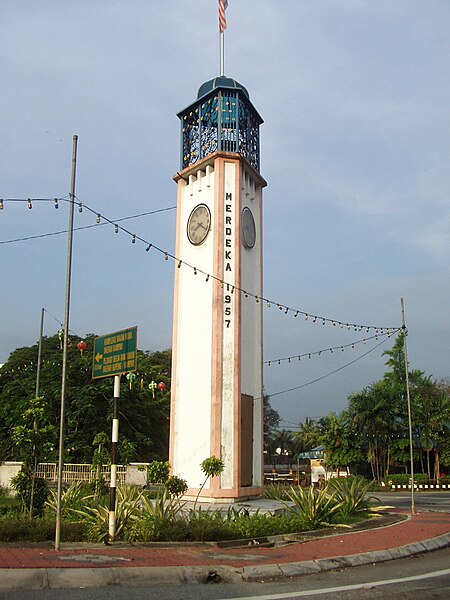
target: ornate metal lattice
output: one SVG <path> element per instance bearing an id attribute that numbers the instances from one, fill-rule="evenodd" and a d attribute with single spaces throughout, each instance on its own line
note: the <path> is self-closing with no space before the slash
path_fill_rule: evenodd
<path id="1" fill-rule="evenodd" d="M 244 93 L 239 90 L 216 89 L 209 95 L 200 100 L 198 104 L 194 104 L 180 114 L 182 126 L 182 152 L 181 163 L 182 169 L 194 164 L 203 158 L 217 151 L 236 152 L 246 158 L 255 169 L 259 171 L 259 126 L 261 119 Z"/>

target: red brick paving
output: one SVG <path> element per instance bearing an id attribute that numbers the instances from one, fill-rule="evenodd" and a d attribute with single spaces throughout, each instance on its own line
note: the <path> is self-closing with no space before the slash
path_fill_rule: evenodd
<path id="1" fill-rule="evenodd" d="M 414 515 L 409 519 L 388 527 L 373 529 L 299 542 L 272 548 L 253 546 L 234 548 L 220 548 L 213 546 L 191 546 L 187 545 L 170 547 L 105 546 L 93 548 L 64 548 L 58 552 L 53 549 L 38 547 L 18 547 L 5 544 L 0 547 L 0 568 L 28 568 L 137 567 L 173 566 L 226 565 L 237 567 L 259 564 L 285 563 L 340 556 L 393 548 L 435 537 L 450 532 L 450 513 L 427 512 Z"/>

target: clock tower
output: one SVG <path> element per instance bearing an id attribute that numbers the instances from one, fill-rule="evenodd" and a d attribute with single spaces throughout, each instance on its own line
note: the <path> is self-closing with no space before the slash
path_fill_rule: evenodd
<path id="1" fill-rule="evenodd" d="M 251 102 L 247 89 L 233 79 L 221 76 L 204 83 L 199 89 L 197 99 L 178 115 L 181 122 L 181 166 L 174 178 L 178 188 L 177 201 L 173 338 L 170 444 L 170 462 L 174 474 L 186 479 L 189 488 L 186 497 L 195 497 L 205 477 L 199 463 L 213 455 L 222 459 L 225 468 L 221 476 L 210 479 L 202 492 L 203 501 L 234 501 L 261 495 L 263 483 L 262 283 L 262 189 L 266 184 L 260 173 L 259 127 L 263 121 Z"/>

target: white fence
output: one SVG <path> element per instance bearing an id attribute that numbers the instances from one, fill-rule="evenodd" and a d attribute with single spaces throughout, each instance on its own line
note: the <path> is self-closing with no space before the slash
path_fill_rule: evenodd
<path id="1" fill-rule="evenodd" d="M 83 482 L 88 483 L 94 481 L 98 476 L 97 467 L 90 464 L 77 464 L 67 463 L 63 465 L 62 482 L 68 485 L 78 482 Z M 117 483 L 122 484 L 147 485 L 147 479 L 146 468 L 149 463 L 132 463 L 129 465 L 117 465 Z M 20 470 L 22 462 L 5 462 L 0 465 L 0 485 L 11 489 L 10 481 Z M 58 465 L 55 463 L 40 463 L 38 466 L 38 476 L 43 478 L 50 483 L 56 483 L 58 478 Z M 101 475 L 109 485 L 110 480 L 110 465 L 103 465 L 100 471 Z"/>

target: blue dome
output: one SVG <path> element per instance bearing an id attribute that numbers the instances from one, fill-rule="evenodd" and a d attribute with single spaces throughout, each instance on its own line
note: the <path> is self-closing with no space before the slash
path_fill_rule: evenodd
<path id="1" fill-rule="evenodd" d="M 235 80 L 224 76 L 219 76 L 221 77 L 216 77 L 202 84 L 198 90 L 197 99 L 199 99 L 213 91 L 215 89 L 221 88 L 236 89 L 241 91 L 244 93 L 248 100 L 250 100 L 249 94 L 246 88 L 241 84 Z"/>

